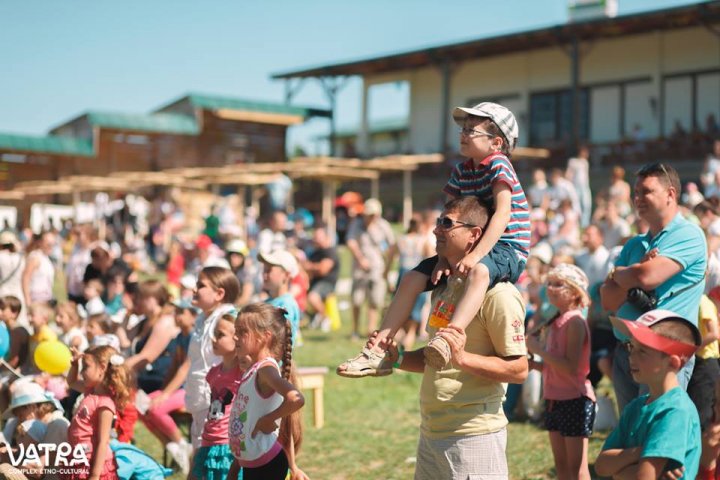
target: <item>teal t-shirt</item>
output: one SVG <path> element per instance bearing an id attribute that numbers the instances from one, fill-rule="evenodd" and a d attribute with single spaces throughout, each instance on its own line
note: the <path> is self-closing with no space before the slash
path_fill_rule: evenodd
<path id="1" fill-rule="evenodd" d="M 628 266 L 639 262 L 648 251 L 657 248 L 660 255 L 676 261 L 683 269 L 654 290 L 658 301 L 657 308 L 669 310 L 692 322 L 697 325 L 699 303 L 705 287 L 704 277 L 707 265 L 706 256 L 707 246 L 705 236 L 700 228 L 686 220 L 678 213 L 666 227 L 653 237 L 649 234 L 635 236 L 626 243 L 615 262 L 615 266 Z M 624 319 L 636 320 L 643 312 L 626 301 L 617 311 L 617 316 Z M 628 340 L 619 331 L 615 330 L 616 337 L 623 342 Z"/>
<path id="2" fill-rule="evenodd" d="M 640 396 L 627 405 L 620 418 L 618 427 L 609 435 L 602 450 L 633 448 L 643 446 L 641 458 L 667 458 L 666 471 L 685 466 L 684 478 L 695 479 L 699 466 L 701 447 L 701 434 L 699 418 L 696 408 L 686 393 L 679 387 L 675 387 L 661 396 L 651 403 L 647 405 L 648 395 Z"/>
<path id="3" fill-rule="evenodd" d="M 294 297 L 289 293 L 268 300 L 267 303 L 278 308 L 284 308 L 287 312 L 287 317 L 290 322 L 292 329 L 293 344 L 295 344 L 298 337 L 301 314 L 300 309 Z"/>
<path id="4" fill-rule="evenodd" d="M 6 358 L 6 356 L 10 350 L 10 337 L 9 332 L 5 323 L 0 321 L 0 358 Z"/>

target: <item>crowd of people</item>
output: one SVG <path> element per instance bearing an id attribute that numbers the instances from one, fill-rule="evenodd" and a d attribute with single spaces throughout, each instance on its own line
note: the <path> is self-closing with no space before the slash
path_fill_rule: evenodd
<path id="1" fill-rule="evenodd" d="M 400 236 L 383 217 L 383 205 L 375 198 L 362 203 L 342 235 L 352 260 L 352 337 L 371 332 L 364 349 L 337 368 L 343 377 L 386 376 L 398 368 L 423 374 L 416 479 L 507 477 L 507 421 L 523 414 L 547 427 L 558 478 L 590 478 L 588 444 L 598 411 L 595 390 L 603 375 L 611 380 L 621 419 L 594 464 L 597 474 L 627 478 L 714 476 L 720 435 L 715 395 L 720 369 L 718 307 L 720 292 L 720 203 L 712 193 L 718 179 L 720 139 L 701 179 L 702 193 L 695 183 L 682 187 L 676 170 L 666 162 L 644 165 L 631 180 L 621 166 L 614 167 L 608 187 L 591 195 L 589 149 L 582 147 L 564 170 L 534 171 L 532 183 L 523 189 L 510 159 L 520 132 L 512 112 L 489 101 L 452 112 L 460 131 L 460 151 L 468 160 L 456 166 L 443 190 L 451 200 L 441 209 L 416 213 Z M 302 328 L 331 329 L 327 301 L 337 294 L 340 266 L 336 239 L 322 223 L 276 209 L 262 225 L 246 220 L 246 232 L 224 228 L 215 208 L 195 238 L 175 236 L 181 229 L 176 208 L 159 203 L 160 215 L 143 229 L 131 218 L 108 222 L 107 242 L 91 224 L 73 224 L 54 232 L 0 231 L 0 404 L 6 421 L 2 434 L 8 448 L 0 452 L 0 474 L 8 478 L 130 478 L 122 462 L 138 421 L 160 440 L 181 471 L 191 478 L 283 478 L 307 479 L 295 458 L 303 439 L 297 413 L 305 401 L 294 383 L 293 350 L 303 345 Z M 55 469 L 60 449 L 20 469 L 12 463 L 16 452 L 47 443 L 82 449 L 88 462 L 73 469 Z M 192 415 L 190 442 L 175 422 L 177 411 Z M 141 462 L 130 462 L 131 478 L 158 478 L 168 472 L 158 465 L 144 477 L 136 470 Z M 68 355 L 67 367 L 49 368 L 64 355 L 43 356 L 49 345 Z M 145 262 L 154 262 L 166 276 L 150 280 L 143 274 Z M 68 300 L 55 298 L 60 277 Z M 397 282 L 389 281 L 396 258 L 399 269 Z M 418 340 L 429 342 L 413 351 Z"/>

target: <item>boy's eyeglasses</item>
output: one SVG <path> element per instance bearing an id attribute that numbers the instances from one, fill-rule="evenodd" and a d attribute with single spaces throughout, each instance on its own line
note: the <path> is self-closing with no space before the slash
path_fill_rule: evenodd
<path id="1" fill-rule="evenodd" d="M 490 138 L 492 138 L 496 136 L 487 132 L 476 130 L 472 128 L 467 128 L 461 127 L 460 126 L 459 131 L 462 136 L 470 137 L 479 136 L 486 136 Z"/>
<path id="2" fill-rule="evenodd" d="M 453 228 L 456 224 L 462 226 L 473 228 L 478 226 L 473 224 L 472 224 L 452 219 L 446 216 L 441 216 L 436 219 L 436 226 L 447 230 Z"/>

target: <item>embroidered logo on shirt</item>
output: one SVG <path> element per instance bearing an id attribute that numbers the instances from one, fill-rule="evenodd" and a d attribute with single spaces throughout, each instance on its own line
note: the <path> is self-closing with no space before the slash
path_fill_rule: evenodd
<path id="1" fill-rule="evenodd" d="M 437 328 L 443 328 L 447 327 L 453 314 L 455 309 L 455 305 L 444 301 L 438 301 L 430 317 L 429 322 L 430 327 Z"/>

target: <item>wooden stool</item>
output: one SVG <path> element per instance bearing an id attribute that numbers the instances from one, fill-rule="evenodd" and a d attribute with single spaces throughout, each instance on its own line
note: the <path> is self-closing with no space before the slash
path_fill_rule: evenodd
<path id="1" fill-rule="evenodd" d="M 192 414 L 188 412 L 184 409 L 173 411 L 170 415 L 173 419 L 178 427 L 182 429 L 183 425 L 187 427 L 187 439 L 189 443 L 192 443 L 192 432 L 191 430 L 192 426 L 193 418 Z M 170 461 L 168 457 L 168 453 L 166 448 L 163 448 L 163 467 L 169 467 Z"/>
<path id="2" fill-rule="evenodd" d="M 324 381 L 324 377 L 328 372 L 328 367 L 302 367 L 297 369 L 298 388 L 302 390 L 311 390 L 313 395 L 313 424 L 315 428 L 322 428 L 324 424 L 324 402 L 323 397 Z"/>

